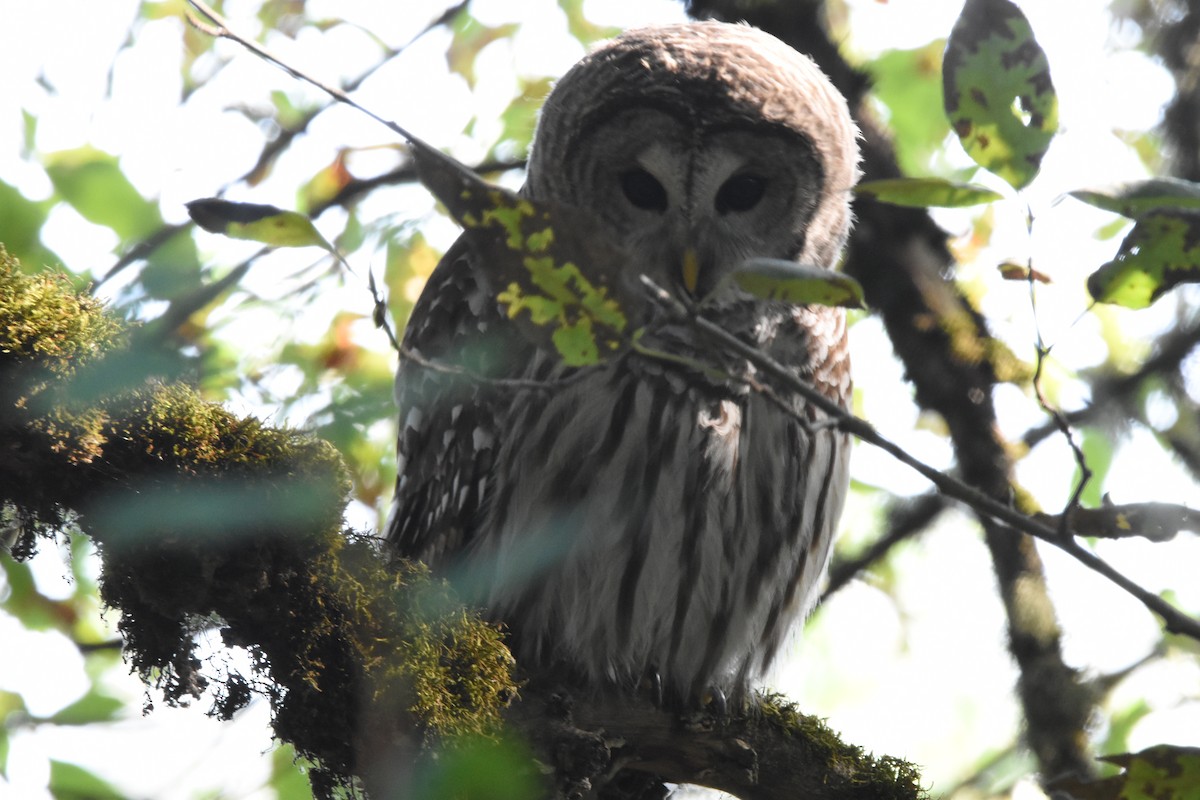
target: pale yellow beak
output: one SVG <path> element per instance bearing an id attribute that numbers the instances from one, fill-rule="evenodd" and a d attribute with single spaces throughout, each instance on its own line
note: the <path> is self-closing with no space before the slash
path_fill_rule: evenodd
<path id="1" fill-rule="evenodd" d="M 689 294 L 695 294 L 699 276 L 699 263 L 697 253 L 693 248 L 689 247 L 684 250 L 682 260 L 682 276 L 684 285 Z"/>

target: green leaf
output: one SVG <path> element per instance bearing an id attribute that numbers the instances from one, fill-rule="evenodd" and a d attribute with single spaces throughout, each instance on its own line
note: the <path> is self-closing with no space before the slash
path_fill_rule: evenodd
<path id="1" fill-rule="evenodd" d="M 1101 506 L 1105 482 L 1112 465 L 1115 447 L 1113 439 L 1107 432 L 1091 427 L 1083 429 L 1081 445 L 1085 462 L 1092 475 L 1080 498 L 1084 507 L 1095 508 Z M 1082 476 L 1077 465 L 1070 485 L 1075 486 Z"/>
<path id="2" fill-rule="evenodd" d="M 1154 179 L 1115 184 L 1107 186 L 1081 189 L 1069 192 L 1070 196 L 1092 205 L 1127 217 L 1134 218 L 1153 210 L 1166 208 L 1183 209 L 1200 209 L 1200 183 L 1171 178 Z"/>
<path id="3" fill-rule="evenodd" d="M 201 288 L 203 273 L 195 241 L 183 225 L 165 241 L 161 243 L 148 257 L 140 276 L 141 284 L 149 297 L 171 300 Z"/>
<path id="4" fill-rule="evenodd" d="M 903 206 L 916 207 L 961 207 L 993 202 L 1003 198 L 999 193 L 979 185 L 951 181 L 940 178 L 897 178 L 862 182 L 854 189 L 855 193 L 869 196 L 886 203 Z"/>
<path id="5" fill-rule="evenodd" d="M 1156 745 L 1135 754 L 1120 754 L 1101 757 L 1103 761 L 1115 764 L 1125 771 L 1121 774 L 1097 780 L 1064 779 L 1052 782 L 1049 788 L 1057 792 L 1064 792 L 1077 800 L 1160 800 L 1167 797 L 1173 800 L 1197 800 L 1200 796 L 1200 748 L 1168 745 Z"/>
<path id="6" fill-rule="evenodd" d="M 186 203 L 190 217 L 204 230 L 233 238 L 250 240 L 277 247 L 317 246 L 332 252 L 332 247 L 317 230 L 309 218 L 296 212 L 284 210 L 270 205 L 234 202 L 215 198 L 207 198 Z"/>
<path id="7" fill-rule="evenodd" d="M 1115 258 L 1101 267 L 1087 279 L 1088 291 L 1097 302 L 1111 303 L 1135 309 L 1148 307 L 1164 293 L 1179 284 L 1200 282 L 1200 212 L 1176 211 L 1155 211 L 1140 217 L 1122 243 Z"/>
<path id="8" fill-rule="evenodd" d="M 1038 172 L 1043 157 L 1058 127 L 1058 104 L 1045 54 L 1036 40 L 1026 17 L 1010 0 L 968 0 L 948 40 L 943 63 L 944 103 L 947 117 L 967 152 L 976 162 L 1020 190 L 1030 183 Z"/>
<path id="9" fill-rule="evenodd" d="M 521 93 L 512 100 L 501 116 L 503 128 L 497 144 L 503 144 L 512 150 L 523 153 L 528 151 L 533 137 L 536 116 L 550 91 L 553 82 L 549 78 L 529 79 L 521 78 Z M 497 148 L 493 148 L 492 155 L 496 156 Z"/>
<path id="10" fill-rule="evenodd" d="M 11 255 L 15 257 L 28 268 L 39 269 L 58 260 L 52 253 L 45 249 L 41 243 L 39 234 L 46 220 L 47 212 L 43 204 L 28 200 L 9 184 L 0 181 L 0 230 L 0 242 Z"/>
<path id="11" fill-rule="evenodd" d="M 491 282 L 500 289 L 496 298 L 525 337 L 539 346 L 555 350 L 567 366 L 587 366 L 618 352 L 629 344 L 630 312 L 638 308 L 638 299 L 620 280 L 628 273 L 626 256 L 597 234 L 591 216 L 567 207 L 536 202 L 486 182 L 459 162 L 416 139 L 409 139 L 420 180 L 444 205 L 465 230 L 468 242 L 488 269 Z"/>
<path id="12" fill-rule="evenodd" d="M 46 157 L 46 171 L 59 195 L 89 221 L 112 229 L 124 243 L 147 237 L 163 224 L 156 204 L 145 198 L 136 190 L 122 172 L 116 157 L 90 147 L 86 147 L 51 154 Z"/>
<path id="13" fill-rule="evenodd" d="M 903 173 L 916 174 L 928 170 L 929 158 L 940 149 L 949 131 L 948 121 L 941 111 L 944 106 L 941 75 L 945 40 L 939 39 L 913 50 L 887 50 L 867 66 L 872 80 L 872 94 L 888 108 L 887 126 L 894 136 L 897 157 Z"/>
<path id="14" fill-rule="evenodd" d="M 12 722 L 29 717 L 22 695 L 0 689 L 0 719 L 9 724 L 0 724 L 0 779 L 6 778 L 11 746 L 10 731 L 19 729 Z"/>
<path id="15" fill-rule="evenodd" d="M 488 26 L 481 23 L 468 13 L 461 13 L 456 15 L 450 26 L 453 37 L 446 54 L 447 64 L 450 70 L 462 76 L 472 88 L 475 84 L 475 60 L 481 50 L 488 45 L 498 40 L 511 37 L 520 26 L 512 23 L 496 26 Z"/>
<path id="16" fill-rule="evenodd" d="M 124 703 L 118 699 L 102 693 L 94 688 L 78 700 L 62 709 L 50 717 L 47 721 L 54 724 L 63 725 L 85 725 L 101 722 L 113 721 L 124 708 Z"/>
<path id="17" fill-rule="evenodd" d="M 49 599 L 38 591 L 31 567 L 25 563 L 17 562 L 9 558 L 0 558 L 0 571 L 9 590 L 0 603 L 0 607 L 16 618 L 26 629 L 35 631 L 54 630 L 66 630 L 72 612 L 68 604 Z"/>
<path id="18" fill-rule="evenodd" d="M 276 792 L 276 800 L 312 800 L 313 792 L 307 776 L 306 762 L 299 761 L 292 745 L 284 744 L 277 747 L 271 755 L 271 772 L 267 785 Z"/>
<path id="19" fill-rule="evenodd" d="M 587 19 L 584 10 L 584 0 L 557 0 L 557 4 L 566 17 L 569 32 L 576 40 L 585 45 L 589 45 L 599 40 L 613 37 L 622 32 L 620 28 L 608 26 L 598 26 Z"/>
<path id="20" fill-rule="evenodd" d="M 760 298 L 783 301 L 798 304 L 810 304 L 859 308 L 865 308 L 862 288 L 856 280 L 842 273 L 779 259 L 756 258 L 747 260 L 732 273 L 731 278 L 738 287 Z"/>
<path id="21" fill-rule="evenodd" d="M 448 800 L 479 797 L 491 800 L 523 800 L 541 795 L 537 780 L 529 768 L 532 758 L 526 747 L 507 739 L 497 742 L 481 739 L 473 741 L 466 741 L 445 749 L 436 760 L 427 759 L 416 779 L 416 789 L 410 795 L 428 800 Z"/>
<path id="22" fill-rule="evenodd" d="M 287 94 L 281 90 L 271 91 L 271 102 L 275 111 L 275 121 L 285 130 L 295 130 L 300 128 L 307 119 L 310 113 L 307 109 L 298 109 Z"/>
<path id="23" fill-rule="evenodd" d="M 22 119 L 23 123 L 22 140 L 22 144 L 20 154 L 22 158 L 28 159 L 32 154 L 36 152 L 36 134 L 38 121 L 37 117 L 26 109 L 22 109 Z"/>
<path id="24" fill-rule="evenodd" d="M 50 768 L 49 791 L 56 800 L 124 800 L 124 795 L 109 783 L 79 765 L 50 759 Z"/>

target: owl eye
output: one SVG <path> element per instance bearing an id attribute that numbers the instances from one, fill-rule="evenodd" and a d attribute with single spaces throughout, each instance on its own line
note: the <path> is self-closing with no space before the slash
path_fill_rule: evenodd
<path id="1" fill-rule="evenodd" d="M 752 174 L 742 174 L 733 176 L 722 185 L 718 191 L 715 201 L 715 207 L 717 212 L 722 215 L 731 212 L 747 212 L 756 206 L 764 196 L 766 187 L 766 179 Z"/>
<path id="2" fill-rule="evenodd" d="M 666 210 L 668 201 L 667 192 L 660 182 L 644 169 L 634 168 L 621 173 L 619 177 L 622 190 L 627 200 L 638 209 L 662 213 Z"/>

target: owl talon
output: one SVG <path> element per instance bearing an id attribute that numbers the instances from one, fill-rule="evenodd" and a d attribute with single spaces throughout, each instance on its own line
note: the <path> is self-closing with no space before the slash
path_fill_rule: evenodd
<path id="1" fill-rule="evenodd" d="M 651 665 L 647 669 L 642 682 L 642 686 L 648 690 L 651 700 L 655 707 L 660 709 L 664 707 L 665 700 L 661 675 L 655 666 Z"/>
<path id="2" fill-rule="evenodd" d="M 704 693 L 702 697 L 702 706 L 720 720 L 728 717 L 728 705 L 726 696 L 724 692 L 720 687 L 714 686 L 710 686 Z"/>

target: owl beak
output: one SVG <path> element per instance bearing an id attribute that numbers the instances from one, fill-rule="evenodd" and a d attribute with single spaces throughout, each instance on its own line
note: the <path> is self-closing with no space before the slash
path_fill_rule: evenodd
<path id="1" fill-rule="evenodd" d="M 689 294 L 694 296 L 699 282 L 699 276 L 700 270 L 699 259 L 694 248 L 688 246 L 683 252 L 681 269 L 681 273 L 684 286 Z"/>

